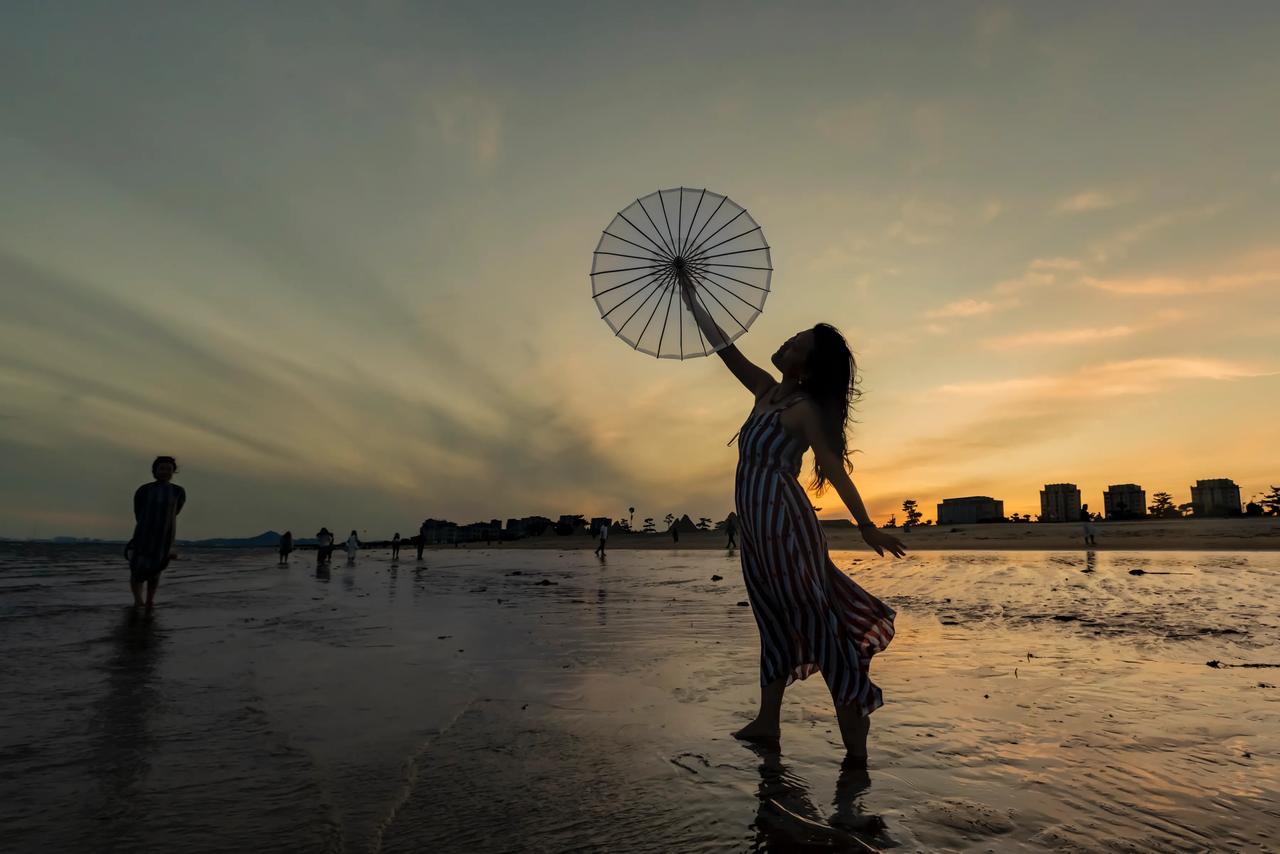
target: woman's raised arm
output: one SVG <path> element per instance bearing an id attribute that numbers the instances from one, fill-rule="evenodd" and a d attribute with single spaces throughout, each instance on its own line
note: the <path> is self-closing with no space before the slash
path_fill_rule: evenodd
<path id="1" fill-rule="evenodd" d="M 690 279 L 682 275 L 680 283 L 682 299 L 686 308 L 690 311 L 704 337 L 716 350 L 717 354 L 737 379 L 757 398 L 766 390 L 776 384 L 774 377 L 745 357 L 734 344 L 728 342 L 728 337 L 709 314 Z"/>

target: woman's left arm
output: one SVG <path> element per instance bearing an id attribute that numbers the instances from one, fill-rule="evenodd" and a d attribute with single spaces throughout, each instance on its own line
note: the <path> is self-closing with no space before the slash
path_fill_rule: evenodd
<path id="1" fill-rule="evenodd" d="M 882 557 L 886 550 L 896 557 L 903 557 L 906 551 L 901 541 L 877 527 L 871 519 L 858 490 L 846 471 L 845 462 L 835 451 L 823 431 L 816 407 L 807 400 L 796 406 L 806 441 L 813 449 L 815 460 L 852 515 L 865 542 Z"/>

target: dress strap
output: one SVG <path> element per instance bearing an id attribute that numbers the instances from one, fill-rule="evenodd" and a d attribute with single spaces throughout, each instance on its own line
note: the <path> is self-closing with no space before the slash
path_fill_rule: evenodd
<path id="1" fill-rule="evenodd" d="M 783 401 L 784 402 L 773 411 L 781 412 L 789 408 L 804 399 L 806 396 L 805 392 L 796 392 Z"/>

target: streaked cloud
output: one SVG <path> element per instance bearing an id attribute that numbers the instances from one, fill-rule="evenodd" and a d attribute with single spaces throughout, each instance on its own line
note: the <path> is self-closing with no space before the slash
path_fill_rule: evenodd
<path id="1" fill-rule="evenodd" d="M 1131 336 L 1137 331 L 1135 327 L 1127 325 L 1117 325 L 1108 327 L 1083 327 L 1067 329 L 1039 330 L 983 339 L 983 346 L 993 350 L 1007 350 L 1082 344 Z"/>
<path id="2" fill-rule="evenodd" d="M 947 395 L 974 395 L 986 397 L 1089 398 L 1151 394 L 1162 390 L 1172 383 L 1196 380 L 1232 380 L 1276 375 L 1277 370 L 1250 363 L 1210 358 L 1186 357 L 1157 357 L 1096 364 L 1066 374 L 1046 374 L 997 380 L 945 384 L 938 387 L 937 392 Z"/>
<path id="3" fill-rule="evenodd" d="M 938 308 L 927 310 L 926 316 L 932 318 L 966 318 L 987 315 L 998 309 L 998 305 L 992 301 L 964 298 L 946 304 Z"/>
<path id="4" fill-rule="evenodd" d="M 1225 202 L 1216 201 L 1191 207 L 1164 211 L 1144 218 L 1092 242 L 1088 249 L 1088 253 L 1094 263 L 1102 264 L 1123 258 L 1133 246 L 1141 244 L 1163 233 L 1183 227 L 1203 224 L 1223 214 L 1229 208 Z"/>
<path id="5" fill-rule="evenodd" d="M 1061 199 L 1054 207 L 1055 212 L 1074 214 L 1110 209 L 1131 201 L 1132 195 L 1112 191 L 1100 190 L 1086 190 Z"/>

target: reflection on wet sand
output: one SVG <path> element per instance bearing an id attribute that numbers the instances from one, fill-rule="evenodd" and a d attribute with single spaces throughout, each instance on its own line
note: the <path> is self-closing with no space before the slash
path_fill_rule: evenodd
<path id="1" fill-rule="evenodd" d="M 155 617 L 131 606 L 123 615 L 114 617 L 116 623 L 109 637 L 114 650 L 104 666 L 107 675 L 105 692 L 96 706 L 90 729 L 92 741 L 88 771 L 98 782 L 96 797 L 90 800 L 91 817 L 100 824 L 100 842 L 124 845 L 137 843 L 144 839 L 143 828 L 146 816 L 137 796 L 140 785 L 150 770 L 154 749 L 150 718 L 163 697 L 156 684 L 157 666 L 163 650 L 163 634 Z"/>
<path id="2" fill-rule="evenodd" d="M 746 746 L 760 758 L 757 796 L 759 803 L 753 826 L 756 833 L 754 850 L 777 853 L 799 850 L 823 850 L 857 852 L 871 852 L 880 850 L 871 840 L 886 828 L 883 819 L 878 815 L 863 813 L 856 800 L 870 788 L 870 774 L 862 763 L 844 763 L 837 781 L 833 801 L 833 814 L 826 820 L 811 801 L 807 782 L 784 763 L 781 753 L 775 746 L 751 744 Z"/>

